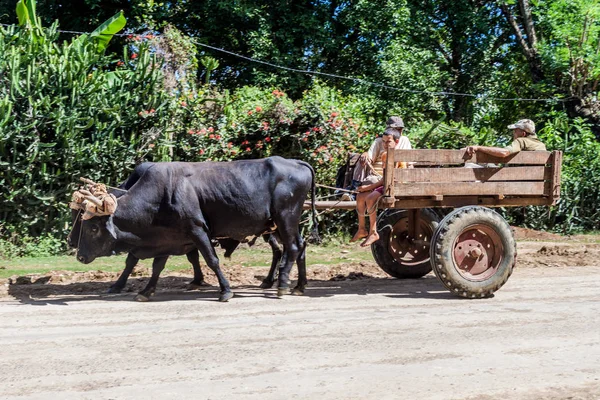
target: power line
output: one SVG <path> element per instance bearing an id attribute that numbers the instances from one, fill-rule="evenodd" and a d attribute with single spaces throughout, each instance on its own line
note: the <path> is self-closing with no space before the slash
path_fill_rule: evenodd
<path id="1" fill-rule="evenodd" d="M 548 98 L 544 99 L 534 98 L 504 98 L 490 97 L 486 95 L 480 95 L 469 93 L 464 93 L 441 91 L 429 91 L 415 90 L 396 87 L 369 81 L 359 78 L 350 77 L 327 73 L 316 71 L 305 70 L 288 67 L 249 57 L 242 55 L 217 47 L 202 43 L 196 40 L 192 40 L 195 44 L 216 51 L 231 55 L 251 62 L 269 66 L 275 68 L 292 72 L 316 76 L 321 76 L 338 79 L 351 81 L 357 83 L 406 93 L 436 96 L 448 96 L 469 97 L 481 100 L 498 101 L 516 101 L 539 102 L 565 102 L 565 100 L 557 98 Z M 146 38 L 150 35 L 140 34 L 114 34 L 114 36 L 127 37 L 136 37 Z M 56 32 L 74 34 L 90 34 L 90 32 L 83 32 L 63 30 L 58 30 Z M 6 24 L 0 24 L 2 26 L 13 26 Z M 158 35 L 151 35 L 155 37 Z"/>

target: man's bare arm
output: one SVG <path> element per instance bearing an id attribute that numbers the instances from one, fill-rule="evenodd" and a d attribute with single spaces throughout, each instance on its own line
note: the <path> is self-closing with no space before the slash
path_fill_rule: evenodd
<path id="1" fill-rule="evenodd" d="M 508 156 L 512 153 L 508 149 L 496 147 L 478 146 L 470 146 L 466 148 L 466 152 L 469 157 L 472 157 L 476 152 L 480 152 L 496 157 L 503 158 Z"/>

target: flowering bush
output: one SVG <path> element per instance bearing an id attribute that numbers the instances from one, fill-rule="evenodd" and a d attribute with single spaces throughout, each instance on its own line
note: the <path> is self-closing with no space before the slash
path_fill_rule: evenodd
<path id="1" fill-rule="evenodd" d="M 274 155 L 305 160 L 315 167 L 319 182 L 332 184 L 339 165 L 345 162 L 348 152 L 365 151 L 375 137 L 366 132 L 366 124 L 363 115 L 351 115 L 344 111 L 344 102 L 348 100 L 328 88 L 317 86 L 300 100 L 293 101 L 280 89 L 261 89 L 254 87 L 244 87 L 231 94 L 227 92 L 200 92 L 189 96 L 179 104 L 184 109 L 183 120 L 175 136 L 175 159 L 186 161 L 224 161 L 267 157 Z M 327 102 L 320 100 L 324 97 L 329 98 Z"/>

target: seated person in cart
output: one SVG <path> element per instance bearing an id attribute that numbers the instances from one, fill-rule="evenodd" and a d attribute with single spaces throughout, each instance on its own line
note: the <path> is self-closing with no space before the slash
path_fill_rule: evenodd
<path id="1" fill-rule="evenodd" d="M 533 121 L 529 119 L 523 119 L 513 124 L 508 126 L 508 128 L 513 130 L 513 142 L 505 148 L 495 147 L 479 146 L 475 145 L 466 147 L 466 155 L 469 159 L 478 152 L 501 158 L 514 154 L 521 151 L 546 151 L 546 146 L 537 137 L 535 131 L 535 125 Z"/>
<path id="2" fill-rule="evenodd" d="M 346 189 L 355 190 L 360 186 L 367 183 L 374 183 L 380 180 L 381 176 L 376 172 L 376 168 L 381 166 L 381 156 L 384 152 L 384 142 L 383 137 L 378 137 L 373 142 L 367 152 L 361 154 L 352 171 L 352 180 L 351 185 Z M 399 149 L 411 149 L 411 144 L 407 137 L 402 135 L 404 124 L 402 118 L 398 116 L 391 116 L 386 123 L 386 129 L 391 128 L 400 132 L 400 138 L 396 146 Z M 342 201 L 350 201 L 355 200 L 352 196 L 345 194 L 341 198 Z"/>
<path id="3" fill-rule="evenodd" d="M 362 247 L 368 247 L 379 239 L 376 226 L 378 199 L 383 195 L 383 178 L 379 178 L 376 182 L 360 186 L 357 190 L 360 192 L 357 196 L 357 208 L 359 224 L 358 230 L 350 242 L 355 242 L 361 239 L 366 238 L 361 244 Z M 402 135 L 402 128 L 398 129 L 394 128 L 387 128 L 384 132 L 383 137 L 376 139 L 381 141 L 381 146 L 377 148 L 377 159 L 381 159 L 384 165 L 388 148 L 393 146 L 396 149 L 411 149 L 410 142 L 407 137 Z M 369 230 L 366 229 L 366 222 L 365 217 L 367 213 L 369 217 Z"/>

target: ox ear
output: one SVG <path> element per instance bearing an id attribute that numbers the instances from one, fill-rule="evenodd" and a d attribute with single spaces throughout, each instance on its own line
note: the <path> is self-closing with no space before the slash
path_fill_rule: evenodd
<path id="1" fill-rule="evenodd" d="M 106 223 L 106 227 L 108 231 L 111 235 L 114 240 L 118 239 L 117 238 L 117 235 L 116 228 L 112 220 L 113 220 L 112 214 L 108 219 Z"/>

